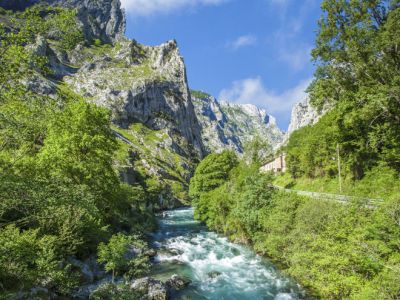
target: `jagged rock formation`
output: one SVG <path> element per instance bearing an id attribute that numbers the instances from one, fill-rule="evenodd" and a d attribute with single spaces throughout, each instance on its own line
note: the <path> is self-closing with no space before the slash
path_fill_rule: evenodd
<path id="1" fill-rule="evenodd" d="M 312 125 L 318 122 L 319 119 L 323 116 L 327 109 L 319 111 L 311 105 L 309 97 L 295 105 L 292 110 L 290 124 L 288 130 L 288 138 L 290 134 L 296 130 L 308 125 Z"/>
<path id="2" fill-rule="evenodd" d="M 132 184 L 142 180 L 151 180 L 159 189 L 160 208 L 170 208 L 183 203 L 188 204 L 187 186 L 197 161 L 206 154 L 202 141 L 200 125 L 197 120 L 187 82 L 185 65 L 175 41 L 170 41 L 156 47 L 145 46 L 122 36 L 125 28 L 125 19 L 119 0 L 48 0 L 44 2 L 78 9 L 77 18 L 85 33 L 85 41 L 72 50 L 66 50 L 52 35 L 38 36 L 35 43 L 26 47 L 37 55 L 48 58 L 48 65 L 53 72 L 46 78 L 38 74 L 26 80 L 26 84 L 36 93 L 58 99 L 60 91 L 69 93 L 73 92 L 96 104 L 111 109 L 113 128 L 121 146 L 115 158 L 115 166 L 125 181 Z M 36 0 L 9 3 L 8 8 L 18 9 L 38 2 Z M 93 41 L 95 37 L 103 42 Z M 0 0 L 0 6 L 6 2 Z"/>
<path id="3" fill-rule="evenodd" d="M 197 116 L 202 127 L 202 135 L 204 143 L 210 151 L 221 151 L 225 149 L 232 149 L 239 153 L 243 153 L 245 143 L 249 141 L 256 136 L 266 140 L 274 147 L 283 141 L 284 134 L 277 126 L 274 118 L 268 114 L 264 109 L 260 109 L 253 105 L 249 104 L 233 104 L 223 101 L 219 102 L 213 97 L 204 93 L 193 91 L 192 96 Z"/>
<path id="4" fill-rule="evenodd" d="M 131 124 L 139 122 L 155 130 L 165 130 L 171 139 L 174 151 L 186 157 L 202 157 L 204 153 L 200 131 L 200 126 L 197 121 L 187 84 L 185 65 L 175 41 L 170 41 L 157 47 L 150 47 L 141 45 L 133 41 L 126 40 L 120 41 L 117 45 L 87 61 L 88 57 L 84 51 L 76 51 L 69 56 L 72 64 L 82 64 L 78 71 L 65 78 L 66 82 L 78 93 L 90 99 L 99 105 L 112 109 L 114 123 L 120 127 L 127 129 Z"/>
<path id="5" fill-rule="evenodd" d="M 22 10 L 29 6 L 39 3 L 43 3 L 62 6 L 62 7 L 73 8 L 77 10 L 77 15 L 84 33 L 87 40 L 98 39 L 102 40 L 104 42 L 110 42 L 115 40 L 124 36 L 125 30 L 125 16 L 121 8 L 120 0 L 11 0 L 0 0 L 0 7 L 13 10 Z"/>

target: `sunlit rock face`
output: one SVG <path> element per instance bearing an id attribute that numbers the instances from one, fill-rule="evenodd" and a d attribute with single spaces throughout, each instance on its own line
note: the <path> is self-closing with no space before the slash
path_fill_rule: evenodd
<path id="1" fill-rule="evenodd" d="M 193 91 L 192 97 L 198 119 L 201 125 L 203 142 L 209 151 L 219 152 L 229 148 L 239 153 L 243 153 L 245 144 L 257 136 L 262 139 L 269 142 L 274 148 L 283 141 L 284 134 L 276 124 L 275 118 L 269 115 L 264 109 L 260 109 L 253 105 L 249 104 L 234 104 L 224 101 L 219 102 L 213 97 L 205 93 Z"/>
<path id="2" fill-rule="evenodd" d="M 197 120 L 188 87 L 185 65 L 175 41 L 170 41 L 156 47 L 143 46 L 133 41 L 123 40 L 106 54 L 88 62 L 84 62 L 82 67 L 75 73 L 64 79 L 77 92 L 92 100 L 97 104 L 111 109 L 113 116 L 113 122 L 123 128 L 128 128 L 131 123 L 140 122 L 153 129 L 158 130 L 166 129 L 173 140 L 173 146 L 175 151 L 182 155 L 202 157 L 205 153 L 202 142 L 199 124 Z M 71 53 L 70 60 L 76 64 L 82 63 L 81 52 Z M 191 148 L 197 153 L 191 153 Z"/>
<path id="3" fill-rule="evenodd" d="M 298 129 L 299 129 L 308 125 L 312 125 L 318 122 L 318 120 L 329 110 L 326 108 L 319 112 L 315 107 L 312 106 L 308 97 L 307 98 L 295 105 L 292 110 L 291 117 L 291 121 L 288 130 L 288 137 L 293 132 Z"/>
<path id="4" fill-rule="evenodd" d="M 87 40 L 99 39 L 105 42 L 110 42 L 122 37 L 125 32 L 125 15 L 121 7 L 120 0 L 11 0 L 0 0 L 0 6 L 7 9 L 18 10 L 22 10 L 34 4 L 41 3 L 45 3 L 65 7 L 77 9 L 77 15 L 82 27 L 85 36 Z"/>
<path id="5" fill-rule="evenodd" d="M 124 14 L 119 1 L 105 0 L 77 0 L 57 1 L 45 1 L 74 8 L 78 10 L 77 23 L 85 30 L 85 40 L 70 50 L 64 48 L 57 39 L 45 35 L 36 37 L 36 41 L 26 47 L 35 55 L 48 58 L 48 66 L 51 71 L 48 77 L 37 74 L 26 79 L 25 83 L 34 92 L 62 102 L 59 92 L 76 94 L 88 101 L 109 109 L 112 129 L 118 140 L 120 147 L 117 152 L 113 163 L 124 181 L 131 184 L 148 177 L 155 181 L 162 189 L 159 196 L 159 205 L 157 209 L 170 208 L 188 203 L 189 199 L 186 192 L 189 181 L 199 160 L 206 154 L 202 141 L 201 130 L 193 106 L 187 80 L 185 64 L 175 40 L 153 47 L 145 46 L 123 36 L 125 25 Z M 85 23 L 86 17 L 90 18 L 91 25 Z"/>

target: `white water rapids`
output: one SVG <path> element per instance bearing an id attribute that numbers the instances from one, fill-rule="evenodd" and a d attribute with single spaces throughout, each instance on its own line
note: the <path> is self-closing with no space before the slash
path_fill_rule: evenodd
<path id="1" fill-rule="evenodd" d="M 274 300 L 307 299 L 303 291 L 295 282 L 278 271 L 271 262 L 257 255 L 247 247 L 231 243 L 228 239 L 208 230 L 205 226 L 194 220 L 192 208 L 167 211 L 159 218 L 160 229 L 153 236 L 154 246 L 159 249 L 155 265 L 153 269 L 153 277 L 164 280 L 175 274 L 189 278 L 193 281 L 189 287 L 173 295 L 172 299 L 177 299 L 248 300 L 269 299 Z"/>

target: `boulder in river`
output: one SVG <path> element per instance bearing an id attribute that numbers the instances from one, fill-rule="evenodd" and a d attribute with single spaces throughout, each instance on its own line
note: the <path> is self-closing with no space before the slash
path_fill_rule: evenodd
<path id="1" fill-rule="evenodd" d="M 144 294 L 147 295 L 147 299 L 152 300 L 167 300 L 169 299 L 169 295 L 167 287 L 163 282 L 154 279 L 149 277 L 145 277 L 145 278 L 138 279 L 132 282 L 130 287 L 134 290 Z"/>
<path id="2" fill-rule="evenodd" d="M 151 248 L 152 249 L 147 250 L 144 254 L 149 257 L 152 258 L 156 256 L 157 256 L 157 251 L 155 249 Z"/>
<path id="3" fill-rule="evenodd" d="M 213 278 L 212 279 L 219 277 L 221 274 L 222 276 L 222 273 L 217 271 L 213 271 L 211 272 L 210 272 L 207 274 L 209 278 Z"/>
<path id="4" fill-rule="evenodd" d="M 172 288 L 179 291 L 185 288 L 189 285 L 190 285 L 192 281 L 189 278 L 179 276 L 175 274 L 168 280 L 167 279 L 166 285 L 170 288 Z"/>

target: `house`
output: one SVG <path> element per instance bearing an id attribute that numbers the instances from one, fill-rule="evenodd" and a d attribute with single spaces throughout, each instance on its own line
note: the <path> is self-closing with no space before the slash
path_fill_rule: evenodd
<path id="1" fill-rule="evenodd" d="M 266 173 L 271 171 L 275 173 L 282 172 L 286 172 L 286 154 L 282 153 L 284 154 L 281 154 L 273 160 L 269 162 L 265 165 L 260 168 L 260 171 Z"/>

